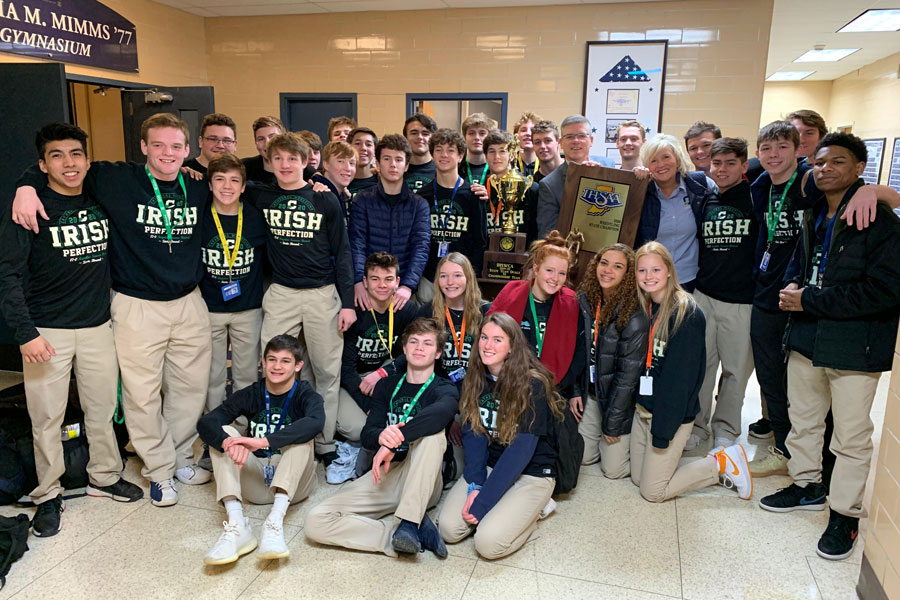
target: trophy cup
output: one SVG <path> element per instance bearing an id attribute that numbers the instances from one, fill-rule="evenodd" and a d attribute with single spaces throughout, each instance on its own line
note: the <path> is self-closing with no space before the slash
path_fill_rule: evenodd
<path id="1" fill-rule="evenodd" d="M 490 233 L 489 248 L 484 257 L 483 278 L 495 281 L 507 281 L 521 279 L 523 266 L 527 262 L 526 246 L 526 234 L 519 233 L 515 220 L 516 210 L 521 207 L 525 194 L 530 188 L 533 182 L 533 176 L 523 176 L 515 167 L 518 147 L 517 140 L 513 140 L 508 146 L 511 162 L 509 171 L 501 177 L 491 176 L 489 180 L 498 201 L 502 203 L 502 213 L 504 218 L 501 232 Z"/>

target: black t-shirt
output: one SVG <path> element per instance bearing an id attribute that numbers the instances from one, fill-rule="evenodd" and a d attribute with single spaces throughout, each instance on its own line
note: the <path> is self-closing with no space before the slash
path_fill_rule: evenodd
<path id="1" fill-rule="evenodd" d="M 352 199 L 362 190 L 369 188 L 378 184 L 378 178 L 375 174 L 369 177 L 363 178 L 354 178 L 347 187 L 347 189 Z"/>
<path id="2" fill-rule="evenodd" d="M 521 328 L 527 342 L 534 352 L 537 353 L 537 339 L 533 322 L 534 318 L 531 311 L 529 303 L 526 303 L 525 310 L 521 324 Z M 543 334 L 546 330 L 547 324 L 556 295 L 553 295 L 544 302 L 534 299 L 534 305 L 539 331 Z"/>
<path id="3" fill-rule="evenodd" d="M 263 157 L 257 154 L 257 156 L 241 159 L 246 169 L 246 177 L 247 181 L 253 181 L 263 184 L 276 185 L 276 179 L 273 172 L 265 170 Z"/>
<path id="4" fill-rule="evenodd" d="M 480 273 L 486 244 L 484 203 L 472 193 L 470 186 L 463 180 L 454 195 L 454 188 L 446 188 L 433 181 L 426 184 L 419 194 L 429 203 L 430 210 L 431 237 L 428 260 L 422 275 L 433 282 L 437 265 L 440 259 L 438 255 L 442 242 L 448 243 L 447 252 L 460 252 L 470 260 L 476 273 Z"/>
<path id="5" fill-rule="evenodd" d="M 465 180 L 468 184 L 477 183 L 483 185 L 488 185 L 487 180 L 490 175 L 490 171 L 486 162 L 478 165 L 470 164 L 465 157 L 460 163 L 458 172 Z"/>
<path id="6" fill-rule="evenodd" d="M 210 210 L 207 207 L 202 230 L 203 234 L 202 259 L 205 269 L 200 289 L 209 311 L 215 313 L 230 313 L 259 308 L 262 302 L 263 290 L 262 270 L 265 259 L 266 227 L 261 213 L 251 205 L 242 203 L 243 221 L 240 248 L 230 273 L 220 237 Z M 237 229 L 238 215 L 219 215 L 219 219 L 228 244 L 229 256 L 233 249 Z M 222 287 L 230 281 L 239 282 L 241 294 L 227 301 L 223 300 Z"/>
<path id="7" fill-rule="evenodd" d="M 0 285 L 0 307 L 17 343 L 22 345 L 38 337 L 37 327 L 72 329 L 99 326 L 110 319 L 109 301 L 110 269 L 107 254 L 109 224 L 104 210 L 87 195 L 67 196 L 46 188 L 38 192 L 49 220 L 41 223 L 38 235 L 14 223 L 8 210 L 0 218 Z"/>
<path id="8" fill-rule="evenodd" d="M 539 477 L 552 477 L 556 475 L 556 461 L 557 453 L 552 444 L 552 415 L 542 385 L 536 380 L 532 380 L 532 405 L 524 411 L 519 421 L 518 433 L 527 433 L 538 436 L 538 443 L 531 460 L 521 474 Z M 479 408 L 482 424 L 488 432 L 489 439 L 487 467 L 495 467 L 500 457 L 508 446 L 500 443 L 497 439 L 498 431 L 498 412 L 500 408 L 500 397 L 494 394 L 495 382 L 488 376 L 479 401 Z"/>
<path id="9" fill-rule="evenodd" d="M 353 308 L 353 275 L 348 236 L 340 206 L 336 197 L 329 192 L 314 192 L 310 184 L 296 190 L 284 190 L 279 187 L 250 184 L 243 196 L 262 212 L 267 226 L 267 251 L 273 271 L 273 283 L 297 289 L 312 289 L 335 283 L 343 308 Z"/>
<path id="10" fill-rule="evenodd" d="M 368 373 L 377 369 L 389 358 L 395 358 L 402 353 L 401 336 L 407 325 L 415 319 L 418 308 L 412 303 L 406 303 L 404 307 L 393 314 L 393 331 L 390 330 L 390 316 L 387 311 L 383 312 L 364 310 L 355 308 L 357 319 L 344 335 L 345 361 L 355 363 L 355 372 L 359 374 Z M 347 361 L 348 353 L 352 353 L 354 361 Z M 355 381 L 357 388 L 360 381 Z"/>
<path id="11" fill-rule="evenodd" d="M 434 161 L 431 160 L 426 163 L 417 165 L 410 164 L 404 176 L 404 180 L 410 191 L 421 195 L 420 190 L 425 186 L 435 180 L 436 176 L 436 169 Z"/>
<path id="12" fill-rule="evenodd" d="M 712 298 L 725 302 L 747 304 L 752 304 L 756 285 L 753 275 L 757 244 L 760 231 L 754 212 L 749 183 L 741 181 L 738 185 L 711 198 L 703 208 L 700 227 L 699 269 L 696 279 L 696 288 Z"/>
<path id="13" fill-rule="evenodd" d="M 204 175 L 208 174 L 207 173 L 207 167 L 201 164 L 196 157 L 184 162 L 183 166 L 188 167 Z"/>
<path id="14" fill-rule="evenodd" d="M 513 220 L 518 233 L 525 233 L 528 245 L 537 238 L 537 208 L 539 192 L 539 185 L 533 182 L 522 198 L 516 205 L 513 215 Z M 509 207 L 498 199 L 498 193 L 491 184 L 489 177 L 487 185 L 489 193 L 489 200 L 486 207 L 486 237 L 490 237 L 491 233 L 500 233 L 509 213 Z"/>

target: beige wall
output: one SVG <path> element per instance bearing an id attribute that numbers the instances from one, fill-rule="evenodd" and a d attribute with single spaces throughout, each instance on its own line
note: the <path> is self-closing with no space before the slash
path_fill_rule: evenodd
<path id="1" fill-rule="evenodd" d="M 208 85 L 204 18 L 147 0 L 103 0 L 104 4 L 122 15 L 136 25 L 137 30 L 139 73 L 132 73 L 67 64 L 66 72 L 100 78 L 168 86 Z M 0 53 L 0 62 L 51 62 L 7 53 Z"/>
<path id="2" fill-rule="evenodd" d="M 206 19 L 209 80 L 216 89 L 216 109 L 233 116 L 239 128 L 238 154 L 253 154 L 249 127 L 256 116 L 279 113 L 279 92 L 357 92 L 359 121 L 380 133 L 399 131 L 405 117 L 405 94 L 416 92 L 509 92 L 508 122 L 512 123 L 526 109 L 555 120 L 581 111 L 586 40 L 670 39 L 663 130 L 680 136 L 694 120 L 703 119 L 718 123 L 729 135 L 755 136 L 761 104 L 773 0 L 726 4 L 713 0 L 670 2 L 519 7 Z"/>
<path id="3" fill-rule="evenodd" d="M 807 109 L 814 110 L 823 116 L 827 122 L 831 100 L 833 81 L 793 82 L 773 82 L 765 83 L 762 105 L 759 123 L 760 127 L 777 120 L 783 119 L 789 113 L 798 109 Z"/>

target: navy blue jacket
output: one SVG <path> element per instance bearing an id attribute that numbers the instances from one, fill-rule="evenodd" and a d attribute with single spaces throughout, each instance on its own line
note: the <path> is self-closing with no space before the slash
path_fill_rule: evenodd
<path id="1" fill-rule="evenodd" d="M 430 209 L 426 200 L 410 191 L 406 185 L 402 186 L 399 201 L 392 202 L 388 199 L 381 182 L 374 186 L 364 189 L 355 196 L 351 208 L 349 228 L 349 237 L 356 282 L 362 281 L 364 274 L 364 264 L 367 257 L 376 251 L 385 251 L 395 256 L 399 261 L 400 284 L 415 291 L 428 260 L 431 230 L 430 225 Z"/>
<path id="2" fill-rule="evenodd" d="M 659 227 L 661 214 L 661 203 L 657 186 L 648 185 L 635 241 L 633 247 L 638 248 L 645 243 L 656 239 Z M 700 231 L 700 224 L 702 216 L 702 209 L 709 197 L 715 194 L 715 190 L 708 187 L 705 174 L 701 171 L 688 172 L 687 177 L 684 181 L 687 192 L 697 224 L 697 230 Z M 677 178 L 680 184 L 681 174 L 676 174 Z"/>

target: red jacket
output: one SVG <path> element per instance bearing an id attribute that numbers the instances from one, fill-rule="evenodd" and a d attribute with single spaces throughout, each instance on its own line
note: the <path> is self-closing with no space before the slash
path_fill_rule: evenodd
<path id="1" fill-rule="evenodd" d="M 556 294 L 547 325 L 540 360 L 554 375 L 555 383 L 559 384 L 568 371 L 575 352 L 580 313 L 574 290 L 564 287 Z M 532 281 L 518 280 L 507 283 L 494 300 L 487 314 L 498 312 L 504 312 L 520 323 L 524 317 Z"/>

